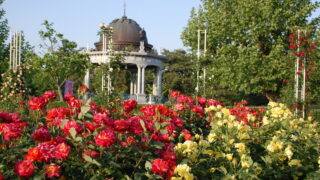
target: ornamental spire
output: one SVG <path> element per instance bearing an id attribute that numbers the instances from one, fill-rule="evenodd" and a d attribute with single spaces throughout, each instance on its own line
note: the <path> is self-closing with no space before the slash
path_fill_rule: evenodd
<path id="1" fill-rule="evenodd" d="M 123 4 L 124 12 L 124 17 L 126 17 L 126 0 L 124 0 L 124 6 Z"/>

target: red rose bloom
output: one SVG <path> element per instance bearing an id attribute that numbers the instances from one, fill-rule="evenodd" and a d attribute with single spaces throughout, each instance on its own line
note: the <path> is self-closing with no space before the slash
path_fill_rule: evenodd
<path id="1" fill-rule="evenodd" d="M 70 129 L 73 128 L 76 130 L 76 134 L 80 134 L 82 132 L 82 128 L 76 121 L 72 120 L 73 121 L 69 121 L 65 124 L 63 129 L 61 130 L 63 131 L 65 135 L 70 135 Z"/>
<path id="2" fill-rule="evenodd" d="M 158 174 L 162 175 L 166 173 L 169 169 L 169 167 L 167 161 L 158 158 L 158 159 L 153 160 L 152 163 L 152 172 Z"/>
<path id="3" fill-rule="evenodd" d="M 28 105 L 31 111 L 32 110 L 40 110 L 44 109 L 44 108 L 46 104 L 45 99 L 42 97 L 33 97 L 30 101 L 29 99 Z"/>
<path id="4" fill-rule="evenodd" d="M 56 93 L 53 91 L 46 91 L 43 95 L 43 97 L 47 103 L 49 100 L 54 100 L 56 97 Z"/>
<path id="5" fill-rule="evenodd" d="M 131 124 L 129 120 L 123 119 L 119 120 L 114 121 L 114 128 L 116 131 L 123 132 L 127 131 L 129 129 L 130 125 Z"/>
<path id="6" fill-rule="evenodd" d="M 113 131 L 114 130 L 107 129 L 102 131 L 97 135 L 94 137 L 96 138 L 94 138 L 97 145 L 102 146 L 109 148 L 110 147 L 115 143 L 116 139 L 115 135 Z"/>
<path id="7" fill-rule="evenodd" d="M 28 150 L 28 154 L 23 157 L 28 160 L 34 162 L 32 161 L 37 161 L 41 162 L 43 158 L 42 154 L 41 153 L 39 148 L 37 147 L 33 147 L 35 148 L 31 148 Z"/>
<path id="8" fill-rule="evenodd" d="M 47 125 L 50 126 L 54 126 L 52 125 L 59 126 L 60 126 L 60 124 L 63 120 L 65 117 L 69 117 L 71 116 L 71 112 L 70 109 L 66 108 L 62 108 L 61 107 L 57 108 L 47 111 Z"/>
<path id="9" fill-rule="evenodd" d="M 35 168 L 32 162 L 33 161 L 26 160 L 22 160 L 18 162 L 14 167 L 14 169 L 15 173 L 19 175 L 19 177 L 26 178 L 28 178 L 33 175 L 33 174 L 35 170 Z"/>
<path id="10" fill-rule="evenodd" d="M 9 141 L 13 138 L 15 139 L 19 139 L 24 128 L 27 124 L 28 123 L 22 122 L 20 123 L 0 123 L 0 134 L 3 134 L 4 138 L 5 141 Z"/>
<path id="11" fill-rule="evenodd" d="M 56 148 L 55 154 L 55 158 L 63 160 L 67 158 L 69 155 L 70 150 L 70 146 L 69 146 L 65 143 L 61 143 L 57 145 Z"/>
<path id="12" fill-rule="evenodd" d="M 50 164 L 50 165 L 46 167 L 46 171 L 45 172 L 47 176 L 47 177 L 51 178 L 54 177 L 58 177 L 60 176 L 59 171 L 61 170 L 61 166 L 59 166 L 55 164 Z"/>
<path id="13" fill-rule="evenodd" d="M 100 155 L 100 153 L 96 151 L 90 149 L 88 150 L 83 153 L 82 152 L 82 156 L 83 160 L 85 156 L 89 156 L 93 158 L 99 157 Z"/>
<path id="14" fill-rule="evenodd" d="M 35 141 L 45 142 L 46 141 L 50 141 L 51 139 L 51 135 L 48 129 L 42 126 L 40 127 L 34 131 L 33 135 L 32 135 Z"/>
<path id="15" fill-rule="evenodd" d="M 171 90 L 169 94 L 169 97 L 172 98 L 177 98 L 180 94 L 180 92 L 178 91 Z"/>
<path id="16" fill-rule="evenodd" d="M 69 93 L 65 95 L 64 98 L 67 102 L 68 101 L 75 99 L 75 96 L 72 94 Z"/>
<path id="17" fill-rule="evenodd" d="M 199 105 L 203 105 L 202 106 L 206 104 L 206 99 L 202 97 L 199 97 L 198 100 Z"/>
<path id="18" fill-rule="evenodd" d="M 155 106 L 151 105 L 146 105 L 140 108 L 140 112 L 143 112 L 144 114 L 144 116 L 149 117 L 151 117 L 155 115 L 156 114 L 155 111 Z"/>
<path id="19" fill-rule="evenodd" d="M 137 101 L 133 100 L 128 100 L 124 102 L 122 106 L 124 108 L 125 112 L 129 113 L 130 112 L 137 107 Z"/>
<path id="20" fill-rule="evenodd" d="M 80 87 L 80 91 L 84 93 L 88 92 L 91 90 L 85 85 L 81 85 Z"/>
<path id="21" fill-rule="evenodd" d="M 79 111 L 81 107 L 82 105 L 82 104 L 81 100 L 74 98 L 76 99 L 74 99 L 67 101 L 69 108 L 77 108 Z"/>

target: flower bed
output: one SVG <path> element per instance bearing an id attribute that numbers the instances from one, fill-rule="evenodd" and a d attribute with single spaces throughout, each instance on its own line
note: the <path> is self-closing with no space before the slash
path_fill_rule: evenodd
<path id="1" fill-rule="evenodd" d="M 0 112 L 0 179 L 34 178 L 43 179 L 47 178 L 78 179 L 204 179 L 226 178 L 228 179 L 291 178 L 317 177 L 319 173 L 319 123 L 310 117 L 306 120 L 295 118 L 291 112 L 282 104 L 270 103 L 266 109 L 245 107 L 246 102 L 238 103 L 232 108 L 226 109 L 220 101 L 198 97 L 193 98 L 174 91 L 170 92 L 170 102 L 165 105 L 146 105 L 137 110 L 137 101 L 129 100 L 122 103 L 118 101 L 111 102 L 108 107 L 99 107 L 93 102 L 88 101 L 84 102 L 74 96 L 69 94 L 64 97 L 69 107 L 47 108 L 55 98 L 55 93 L 50 91 L 39 97 L 33 97 L 26 104 L 30 112 L 21 115 L 7 112 Z"/>

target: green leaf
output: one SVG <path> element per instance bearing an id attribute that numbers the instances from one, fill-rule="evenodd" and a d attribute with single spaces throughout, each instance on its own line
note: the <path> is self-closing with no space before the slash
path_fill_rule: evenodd
<path id="1" fill-rule="evenodd" d="M 72 127 L 69 131 L 73 139 L 75 139 L 76 135 L 76 131 L 74 127 Z"/>
<path id="2" fill-rule="evenodd" d="M 86 161 L 92 164 L 94 164 L 100 167 L 102 165 L 94 159 L 87 155 L 85 155 L 84 158 Z"/>
<path id="3" fill-rule="evenodd" d="M 222 166 L 217 169 L 225 175 L 227 174 L 227 169 L 224 167 Z"/>
<path id="4" fill-rule="evenodd" d="M 89 105 L 85 105 L 81 107 L 81 113 L 85 114 L 90 110 L 90 106 Z"/>
<path id="5" fill-rule="evenodd" d="M 157 122 L 155 122 L 155 126 L 156 130 L 160 130 L 161 126 L 161 124 Z"/>
<path id="6" fill-rule="evenodd" d="M 159 131 L 163 134 L 164 134 L 168 133 L 167 129 L 162 129 Z"/>
<path id="7" fill-rule="evenodd" d="M 76 137 L 75 140 L 79 142 L 82 142 L 83 138 L 82 140 L 82 137 Z"/>
<path id="8" fill-rule="evenodd" d="M 161 124 L 161 128 L 163 128 L 167 127 L 170 123 L 166 122 L 162 123 Z"/>
<path id="9" fill-rule="evenodd" d="M 146 161 L 145 166 L 146 171 L 147 170 L 151 170 L 152 168 L 152 163 L 151 165 L 150 161 Z"/>
<path id="10" fill-rule="evenodd" d="M 145 133 L 147 130 L 145 126 L 145 122 L 142 120 L 140 120 L 140 124 L 142 127 Z"/>

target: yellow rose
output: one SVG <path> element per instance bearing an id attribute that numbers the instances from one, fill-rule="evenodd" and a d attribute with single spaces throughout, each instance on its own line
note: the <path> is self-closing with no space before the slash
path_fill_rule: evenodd
<path id="1" fill-rule="evenodd" d="M 216 136 L 218 136 L 214 133 L 210 133 L 207 138 L 210 143 L 211 143 L 216 140 Z"/>
<path id="2" fill-rule="evenodd" d="M 288 145 L 286 149 L 285 150 L 285 154 L 288 158 L 290 160 L 292 158 L 293 154 L 292 149 L 291 151 L 292 147 L 291 145 Z"/>
<path id="3" fill-rule="evenodd" d="M 230 161 L 232 160 L 233 156 L 233 154 L 226 154 L 226 158 Z"/>
<path id="4" fill-rule="evenodd" d="M 301 167 L 302 165 L 301 166 L 301 161 L 297 159 L 293 159 L 287 164 L 290 166 L 294 166 Z"/>
<path id="5" fill-rule="evenodd" d="M 246 148 L 245 144 L 243 143 L 236 143 L 235 146 L 236 149 L 237 147 L 237 151 L 240 152 L 244 152 Z"/>

